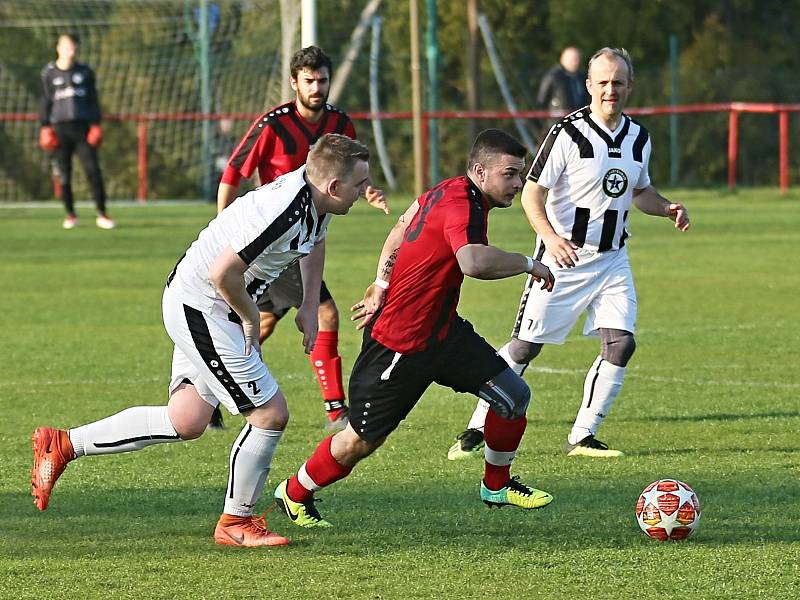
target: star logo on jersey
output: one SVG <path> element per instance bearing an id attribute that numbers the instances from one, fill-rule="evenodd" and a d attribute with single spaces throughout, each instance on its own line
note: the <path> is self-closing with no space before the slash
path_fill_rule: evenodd
<path id="1" fill-rule="evenodd" d="M 82 83 L 84 79 L 83 75 L 81 73 L 77 72 L 72 75 L 72 82 L 78 85 Z"/>
<path id="2" fill-rule="evenodd" d="M 606 195 L 613 198 L 617 198 L 623 195 L 627 189 L 628 185 L 628 180 L 626 174 L 621 169 L 610 169 L 603 178 L 603 190 Z"/>

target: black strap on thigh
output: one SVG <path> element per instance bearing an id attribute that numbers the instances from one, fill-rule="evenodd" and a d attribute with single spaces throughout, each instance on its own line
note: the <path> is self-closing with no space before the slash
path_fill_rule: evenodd
<path id="1" fill-rule="evenodd" d="M 494 411 L 503 418 L 510 419 L 520 417 L 525 415 L 530 401 L 531 395 L 530 389 L 523 379 L 516 374 L 511 368 L 507 368 L 493 378 L 482 385 L 478 392 L 478 396 L 489 403 Z"/>
<path id="2" fill-rule="evenodd" d="M 601 356 L 603 359 L 616 366 L 625 367 L 635 351 L 636 345 L 633 333 L 625 330 L 600 328 L 599 333 L 602 341 Z"/>

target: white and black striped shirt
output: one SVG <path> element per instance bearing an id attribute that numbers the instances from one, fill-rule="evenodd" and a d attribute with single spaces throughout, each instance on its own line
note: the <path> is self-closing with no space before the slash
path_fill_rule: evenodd
<path id="1" fill-rule="evenodd" d="M 244 274 L 246 288 L 255 301 L 268 286 L 288 266 L 311 252 L 315 244 L 324 238 L 332 215 L 318 215 L 311 198 L 311 191 L 304 177 L 304 166 L 242 196 L 213 219 L 192 244 L 168 278 L 169 286 L 179 284 L 184 303 L 205 313 L 220 311 L 228 315 L 230 309 L 209 279 L 209 268 L 225 248 L 230 246 L 249 267 Z"/>
<path id="2" fill-rule="evenodd" d="M 591 115 L 587 106 L 567 116 L 553 126 L 541 146 L 527 178 L 550 190 L 546 204 L 547 217 L 557 234 L 584 248 L 601 252 L 622 247 L 628 234 L 626 224 L 635 189 L 642 189 L 650 186 L 649 167 L 651 148 L 649 135 L 646 129 L 624 113 L 617 128 L 613 133 Z"/>

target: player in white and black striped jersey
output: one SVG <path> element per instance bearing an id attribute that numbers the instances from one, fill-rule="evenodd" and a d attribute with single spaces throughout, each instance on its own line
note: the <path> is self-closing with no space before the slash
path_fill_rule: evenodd
<path id="1" fill-rule="evenodd" d="M 648 170 L 651 145 L 647 129 L 622 112 L 633 85 L 633 66 L 627 50 L 607 47 L 597 51 L 590 60 L 587 84 L 592 104 L 569 115 L 551 127 L 530 170 L 522 197 L 523 208 L 537 235 L 535 257 L 551 268 L 556 281 L 552 294 L 540 293 L 530 279 L 525 285 L 511 341 L 498 352 L 519 375 L 539 353 L 544 344 L 562 344 L 583 311 L 588 312 L 583 334 L 601 336 L 601 351 L 586 376 L 580 409 L 564 450 L 570 456 L 618 457 L 623 454 L 594 438 L 622 385 L 626 367 L 635 349 L 634 334 L 637 309 L 636 295 L 625 243 L 628 236 L 628 215 L 632 204 L 648 215 L 669 217 L 682 232 L 691 226 L 686 208 L 661 196 L 651 184 Z M 488 405 L 481 400 L 468 425 L 447 454 L 452 459 L 470 455 L 482 445 L 482 431 Z"/>
<path id="2" fill-rule="evenodd" d="M 154 444 L 196 439 L 204 432 L 214 409 L 220 402 L 233 414 L 242 414 L 247 422 L 231 448 L 228 483 L 223 510 L 214 533 L 216 543 L 237 546 L 287 545 L 288 539 L 268 531 L 264 518 L 253 516 L 253 509 L 262 493 L 273 455 L 288 420 L 287 401 L 262 359 L 259 347 L 259 312 L 256 303 L 259 294 L 289 265 L 300 260 L 305 297 L 295 319 L 307 353 L 312 349 L 316 337 L 326 229 L 332 214 L 346 214 L 358 197 L 364 194 L 369 175 L 368 150 L 364 145 L 343 135 L 329 134 L 321 137 L 309 153 L 307 164 L 243 196 L 208 224 L 168 276 L 162 306 L 165 327 L 174 344 L 168 406 L 137 406 L 89 424 L 67 430 L 41 426 L 34 433 L 33 499 L 38 509 L 46 510 L 53 486 L 70 461 L 83 456 L 137 451 Z"/>

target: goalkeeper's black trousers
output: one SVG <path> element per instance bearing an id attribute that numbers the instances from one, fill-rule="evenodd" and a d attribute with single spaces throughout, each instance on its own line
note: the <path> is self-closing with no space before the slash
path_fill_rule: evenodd
<path id="1" fill-rule="evenodd" d="M 106 201 L 106 194 L 101 170 L 99 165 L 97 149 L 89 145 L 86 139 L 90 124 L 86 121 L 70 121 L 72 122 L 57 123 L 53 125 L 59 140 L 58 148 L 53 152 L 53 164 L 56 176 L 61 184 L 61 195 L 67 214 L 74 215 L 74 202 L 72 186 L 72 155 L 77 153 L 90 187 L 92 196 L 99 214 L 105 215 Z"/>

